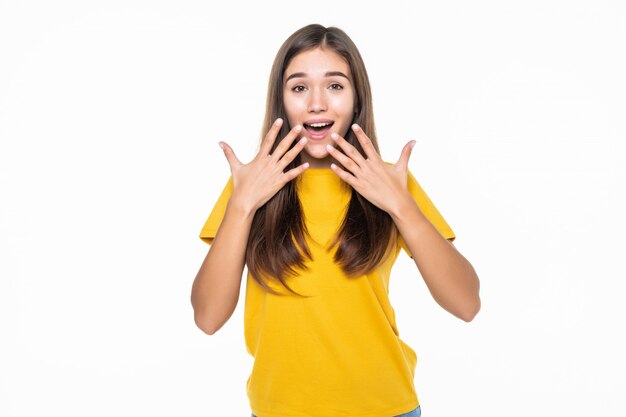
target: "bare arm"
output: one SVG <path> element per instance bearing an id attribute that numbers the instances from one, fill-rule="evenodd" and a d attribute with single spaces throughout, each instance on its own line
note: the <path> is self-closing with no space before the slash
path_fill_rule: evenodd
<path id="1" fill-rule="evenodd" d="M 414 141 L 406 144 L 396 165 L 386 164 L 377 152 L 372 142 L 359 126 L 353 125 L 353 130 L 367 156 L 367 160 L 349 142 L 337 135 L 331 135 L 346 153 L 335 152 L 331 146 L 328 151 L 352 172 L 347 172 L 335 165 L 331 165 L 340 177 L 350 184 L 354 189 L 378 207 L 388 212 L 402 236 L 419 270 L 436 302 L 448 312 L 468 322 L 474 318 L 480 309 L 481 304 L 479 295 L 480 283 L 474 268 L 452 243 L 447 241 L 423 214 L 407 188 L 408 161 Z"/>
<path id="2" fill-rule="evenodd" d="M 467 322 L 471 321 L 480 310 L 479 279 L 473 267 L 469 262 L 456 248 L 452 243 L 446 240 L 421 212 L 413 199 L 407 192 L 404 196 L 402 205 L 389 213 L 403 237 L 422 276 L 436 302 L 447 311 Z"/>
<path id="3" fill-rule="evenodd" d="M 196 325 L 207 334 L 212 335 L 224 325 L 232 315 L 236 307 L 238 301 L 245 262 L 245 253 L 250 230 L 255 211 L 248 210 L 236 201 L 230 199 L 227 205 L 224 217 L 208 252 L 195 278 L 192 288 L 191 301 L 194 311 L 194 317 Z"/>
<path id="4" fill-rule="evenodd" d="M 289 150 L 290 146 L 302 130 L 302 126 L 295 126 L 282 140 L 270 156 L 270 152 L 282 125 L 282 119 L 278 119 L 269 130 L 256 157 L 249 163 L 244 165 L 236 157 L 232 149 L 225 143 L 220 143 L 228 160 L 233 178 L 233 190 L 226 207 L 225 213 L 208 252 L 197 274 L 192 287 L 191 301 L 194 311 L 194 319 L 197 326 L 207 334 L 212 335 L 226 323 L 234 311 L 238 302 L 247 245 L 253 219 L 257 209 L 262 206 L 288 182 L 292 180 L 307 168 L 308 164 L 303 164 L 286 172 L 284 170 L 303 148 L 306 142 L 304 138 Z"/>

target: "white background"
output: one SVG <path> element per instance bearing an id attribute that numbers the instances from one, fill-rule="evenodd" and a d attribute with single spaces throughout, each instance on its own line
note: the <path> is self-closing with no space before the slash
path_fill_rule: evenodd
<path id="1" fill-rule="evenodd" d="M 248 162 L 257 152 L 270 66 L 279 46 L 294 31 L 310 22 L 340 27 L 352 37 L 363 55 L 372 84 L 378 135 L 383 159 L 396 162 L 404 143 L 417 139 L 409 167 L 456 233 L 456 247 L 472 263 L 481 280 L 482 311 L 468 324 L 447 313 L 433 301 L 413 261 L 402 252 L 393 271 L 390 293 L 402 338 L 419 354 L 415 382 L 424 417 L 622 415 L 626 383 L 624 328 L 624 257 L 626 154 L 626 6 L 621 1 L 488 1 L 390 2 L 368 6 L 361 2 L 266 2 L 221 4 L 197 1 L 13 1 L 0 1 L 0 416 L 250 416 L 245 384 L 253 363 L 243 341 L 243 281 L 239 305 L 227 325 L 210 337 L 195 327 L 189 296 L 192 282 L 208 248 L 197 236 L 230 172 L 218 140 L 231 144 L 242 161 Z"/>

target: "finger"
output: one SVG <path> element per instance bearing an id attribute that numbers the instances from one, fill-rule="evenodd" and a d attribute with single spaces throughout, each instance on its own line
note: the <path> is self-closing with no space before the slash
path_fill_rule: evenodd
<path id="1" fill-rule="evenodd" d="M 412 153 L 412 150 L 416 142 L 414 139 L 413 141 L 409 141 L 404 147 L 399 158 L 397 163 L 394 165 L 397 167 L 405 168 L 409 169 L 408 168 L 409 159 Z"/>
<path id="2" fill-rule="evenodd" d="M 295 178 L 308 168 L 309 168 L 309 164 L 310 163 L 306 162 L 288 171 L 283 174 L 283 178 L 285 178 L 285 184 Z"/>
<path id="3" fill-rule="evenodd" d="M 242 164 L 236 156 L 233 150 L 227 143 L 223 142 L 219 142 L 220 147 L 223 149 L 226 158 L 228 162 L 232 173 L 233 169 L 233 168 L 237 168 L 242 165 Z"/>
<path id="4" fill-rule="evenodd" d="M 330 155 L 334 158 L 341 163 L 342 166 L 348 168 L 351 172 L 355 172 L 355 169 L 358 169 L 359 167 L 352 159 L 342 153 L 333 146 L 327 144 L 326 147 Z"/>
<path id="5" fill-rule="evenodd" d="M 281 171 L 294 160 L 296 156 L 300 153 L 308 141 L 308 138 L 304 137 L 297 142 L 295 146 L 284 155 L 280 160 L 279 164 Z"/>
<path id="6" fill-rule="evenodd" d="M 302 125 L 295 125 L 290 131 L 281 141 L 278 146 L 274 151 L 272 156 L 276 160 L 280 159 L 283 155 L 286 152 L 302 130 Z"/>
<path id="7" fill-rule="evenodd" d="M 352 130 L 353 130 L 363 149 L 366 154 L 368 159 L 380 159 L 380 156 L 376 150 L 373 143 L 358 124 L 352 124 Z"/>
<path id="8" fill-rule="evenodd" d="M 356 178 L 351 174 L 342 169 L 335 164 L 331 162 L 331 167 L 336 174 L 344 181 L 356 189 Z"/>
<path id="9" fill-rule="evenodd" d="M 284 121 L 279 117 L 272 125 L 269 130 L 265 136 L 259 151 L 259 155 L 265 156 L 270 154 L 271 149 L 280 130 Z"/>
<path id="10" fill-rule="evenodd" d="M 331 137 L 343 150 L 347 156 L 351 158 L 355 162 L 357 167 L 363 167 L 365 164 L 365 160 L 359 151 L 352 145 L 342 137 L 336 133 L 332 133 Z"/>

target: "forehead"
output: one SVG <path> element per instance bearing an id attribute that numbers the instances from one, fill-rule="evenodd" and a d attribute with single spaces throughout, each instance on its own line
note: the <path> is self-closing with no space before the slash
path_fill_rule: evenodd
<path id="1" fill-rule="evenodd" d="M 301 52 L 294 56 L 285 70 L 285 80 L 291 73 L 300 72 L 306 73 L 310 77 L 323 77 L 326 72 L 337 71 L 342 72 L 350 77 L 350 69 L 348 64 L 342 56 L 330 49 L 317 47 L 312 49 Z"/>

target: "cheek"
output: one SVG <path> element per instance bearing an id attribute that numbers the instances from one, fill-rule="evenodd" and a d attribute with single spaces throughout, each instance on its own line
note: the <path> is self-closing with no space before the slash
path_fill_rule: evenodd
<path id="1" fill-rule="evenodd" d="M 306 107 L 304 100 L 291 96 L 287 96 L 283 99 L 285 110 L 288 114 L 296 114 L 302 111 L 302 109 Z"/>
<path id="2" fill-rule="evenodd" d="M 351 118 L 353 113 L 354 105 L 354 100 L 352 96 L 347 95 L 343 96 L 334 98 L 331 102 L 333 110 L 340 115 Z"/>
<path id="3" fill-rule="evenodd" d="M 286 114 L 288 115 L 292 113 L 292 109 L 293 105 L 291 101 L 287 96 L 283 96 L 283 106 Z"/>

